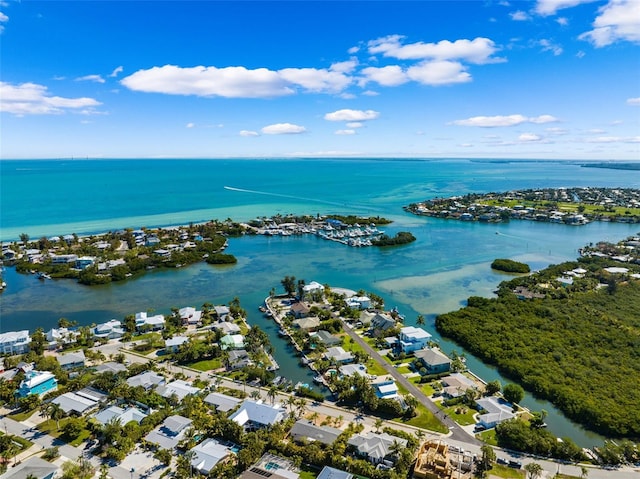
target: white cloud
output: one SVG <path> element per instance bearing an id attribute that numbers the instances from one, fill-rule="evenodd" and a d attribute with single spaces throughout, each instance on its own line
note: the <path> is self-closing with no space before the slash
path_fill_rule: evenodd
<path id="1" fill-rule="evenodd" d="M 121 80 L 122 84 L 131 90 L 149 92 L 181 95 L 216 96 L 231 98 L 267 98 L 294 94 L 296 87 L 301 87 L 304 91 L 319 93 L 339 93 L 352 82 L 352 78 L 339 71 L 310 68 L 288 68 L 277 71 L 261 68 L 250 70 L 242 66 L 220 68 L 199 66 L 185 68 L 173 65 L 166 65 L 145 70 L 140 70 Z"/>
<path id="2" fill-rule="evenodd" d="M 352 129 L 342 129 L 335 131 L 336 136 L 337 135 L 355 135 L 356 133 L 356 131 Z"/>
<path id="3" fill-rule="evenodd" d="M 587 138 L 585 142 L 592 143 L 640 143 L 640 136 L 629 137 L 609 136 L 599 136 L 601 137 Z"/>
<path id="4" fill-rule="evenodd" d="M 530 17 L 526 12 L 521 10 L 516 11 L 509 14 L 512 20 L 517 21 L 525 21 L 530 19 Z"/>
<path id="5" fill-rule="evenodd" d="M 365 125 L 363 123 L 359 122 L 349 122 L 345 125 L 349 128 L 361 128 Z"/>
<path id="6" fill-rule="evenodd" d="M 362 95 L 369 96 L 378 96 L 381 94 L 375 91 L 369 90 L 365 90 L 367 91 L 362 92 Z"/>
<path id="7" fill-rule="evenodd" d="M 333 63 L 330 68 L 331 71 L 345 73 L 350 73 L 354 71 L 358 65 L 358 60 L 355 58 L 351 58 L 350 60 L 341 62 Z"/>
<path id="8" fill-rule="evenodd" d="M 377 119 L 381 113 L 373 110 L 368 110 L 364 111 L 362 110 L 342 109 L 334 112 L 325 114 L 324 119 L 330 121 L 344 121 L 351 122 L 355 121 L 357 122 Z"/>
<path id="9" fill-rule="evenodd" d="M 195 127 L 195 123 L 191 122 L 190 122 L 186 124 L 186 128 L 193 128 Z"/>
<path id="10" fill-rule="evenodd" d="M 416 66 L 410 67 L 407 71 L 407 76 L 413 80 L 426 85 L 442 85 L 456 83 L 462 83 L 471 81 L 471 75 L 465 71 L 465 67 L 458 62 L 448 61 L 434 61 L 432 62 L 425 62 Z"/>
<path id="11" fill-rule="evenodd" d="M 460 126 L 493 127 L 502 127 L 518 125 L 524 123 L 532 123 L 539 124 L 559 121 L 556 118 L 550 115 L 543 115 L 536 117 L 527 117 L 520 114 L 513 114 L 515 115 L 481 116 L 472 117 L 467 119 L 453 121 L 452 124 Z"/>
<path id="12" fill-rule="evenodd" d="M 437 43 L 427 43 L 419 42 L 411 44 L 402 45 L 403 36 L 397 35 L 391 35 L 368 42 L 369 53 L 376 54 L 381 53 L 383 56 L 406 60 L 420 60 L 424 59 L 445 60 L 456 59 L 478 64 L 490 63 L 503 60 L 491 56 L 498 50 L 493 41 L 487 38 L 478 37 L 473 40 L 461 39 L 455 41 L 443 40 Z"/>
<path id="13" fill-rule="evenodd" d="M 541 140 L 542 138 L 538 135 L 531 133 L 524 133 L 520 135 L 519 134 L 518 140 L 522 142 L 536 142 Z"/>
<path id="14" fill-rule="evenodd" d="M 5 14 L 2 12 L 0 12 L 0 22 L 7 22 L 9 19 L 9 17 Z"/>
<path id="15" fill-rule="evenodd" d="M 579 36 L 580 39 L 590 41 L 597 47 L 602 47 L 620 41 L 627 41 L 636 43 L 640 43 L 640 2 L 637 0 L 610 0 L 608 4 L 599 9 L 599 16 L 594 20 L 593 25 L 594 29 Z"/>
<path id="16" fill-rule="evenodd" d="M 536 12 L 544 16 L 553 15 L 559 10 L 568 8 L 576 6 L 581 4 L 590 3 L 596 0 L 538 0 L 536 7 Z"/>
<path id="17" fill-rule="evenodd" d="M 549 127 L 551 128 L 546 128 L 545 131 L 546 132 L 553 135 L 564 135 L 568 133 L 568 130 L 564 128 L 554 127 Z"/>
<path id="18" fill-rule="evenodd" d="M 30 83 L 24 83 L 15 85 L 5 82 L 0 82 L 0 111 L 11 113 L 21 116 L 31 114 L 59 114 L 63 113 L 67 110 L 74 110 L 83 113 L 93 113 L 91 108 L 102 104 L 94 99 L 85 97 L 79 98 L 65 98 L 57 96 L 50 96 L 46 86 Z"/>
<path id="19" fill-rule="evenodd" d="M 537 43 L 542 47 L 542 51 L 548 51 L 552 52 L 554 56 L 558 56 L 562 54 L 563 50 L 561 46 L 555 44 L 550 40 L 546 39 L 542 39 Z"/>
<path id="20" fill-rule="evenodd" d="M 583 51 L 581 50 L 576 53 L 576 57 L 580 59 L 584 57 L 587 54 Z"/>
<path id="21" fill-rule="evenodd" d="M 569 20 L 565 17 L 558 17 L 556 20 L 557 23 L 562 26 L 566 26 L 569 24 Z"/>
<path id="22" fill-rule="evenodd" d="M 247 137 L 255 137 L 259 136 L 259 133 L 255 131 L 245 130 L 241 130 L 239 133 L 240 136 Z"/>
<path id="23" fill-rule="evenodd" d="M 356 95 L 355 94 L 344 92 L 346 93 L 342 93 L 338 96 L 341 98 L 347 100 L 355 99 L 356 97 Z"/>
<path id="24" fill-rule="evenodd" d="M 123 66 L 119 66 L 115 68 L 109 76 L 111 77 L 115 77 L 123 71 Z"/>
<path id="25" fill-rule="evenodd" d="M 105 83 L 105 81 L 100 75 L 92 74 L 93 75 L 88 75 L 76 78 L 75 81 L 89 81 L 99 83 Z"/>
<path id="26" fill-rule="evenodd" d="M 266 126 L 261 129 L 262 133 L 267 134 L 273 135 L 286 134 L 298 134 L 306 132 L 306 128 L 305 127 L 289 123 L 279 123 Z"/>
<path id="27" fill-rule="evenodd" d="M 397 86 L 407 82 L 408 80 L 407 76 L 400 66 L 394 65 L 382 67 L 369 67 L 362 69 L 361 74 L 365 76 L 366 81 L 373 81 L 383 86 Z"/>
<path id="28" fill-rule="evenodd" d="M 352 55 L 355 54 L 360 51 L 360 47 L 359 46 L 356 46 L 349 48 L 347 52 Z"/>
<path id="29" fill-rule="evenodd" d="M 626 102 L 628 105 L 635 106 L 640 106 L 640 97 L 635 97 L 637 98 L 630 98 L 626 100 Z"/>

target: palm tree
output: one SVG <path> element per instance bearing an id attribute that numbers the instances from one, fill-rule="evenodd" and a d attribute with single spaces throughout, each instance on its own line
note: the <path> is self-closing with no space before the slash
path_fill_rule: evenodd
<path id="1" fill-rule="evenodd" d="M 260 399 L 260 392 L 256 389 L 255 389 L 251 391 L 250 396 L 252 399 L 256 400 Z"/>
<path id="2" fill-rule="evenodd" d="M 582 479 L 586 479 L 588 476 L 589 470 L 585 466 L 581 466 L 580 478 Z"/>
<path id="3" fill-rule="evenodd" d="M 274 405 L 276 396 L 277 396 L 278 390 L 277 386 L 273 385 L 272 384 L 268 390 L 267 395 L 267 396 L 271 401 L 272 405 Z"/>
<path id="4" fill-rule="evenodd" d="M 425 319 L 423 315 L 421 314 L 420 314 L 417 316 L 416 323 L 419 326 L 421 326 L 425 324 Z"/>
<path id="5" fill-rule="evenodd" d="M 380 429 L 384 423 L 384 422 L 381 418 L 377 418 L 374 423 L 374 426 L 376 430 L 376 434 L 380 432 Z"/>
<path id="6" fill-rule="evenodd" d="M 65 416 L 65 412 L 64 411 L 60 405 L 55 403 L 50 403 L 48 407 L 49 407 L 49 412 L 48 410 L 49 416 L 50 418 L 56 421 L 56 425 L 58 432 L 59 430 L 59 420 L 63 418 Z"/>
<path id="7" fill-rule="evenodd" d="M 538 479 L 542 474 L 543 470 L 541 465 L 537 463 L 533 462 L 532 463 L 526 464 L 524 467 L 525 471 L 527 471 L 528 477 L 530 479 Z"/>
<path id="8" fill-rule="evenodd" d="M 311 414 L 310 419 L 313 423 L 315 425 L 317 418 L 318 420 L 319 414 L 317 411 L 315 411 Z"/>

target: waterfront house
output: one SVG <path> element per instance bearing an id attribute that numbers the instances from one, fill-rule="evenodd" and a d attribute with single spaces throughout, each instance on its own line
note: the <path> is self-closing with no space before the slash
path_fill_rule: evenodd
<path id="1" fill-rule="evenodd" d="M 165 326 L 165 320 L 164 316 L 160 314 L 152 316 L 148 316 L 147 312 L 140 312 L 135 315 L 136 330 L 140 332 L 157 331 L 163 330 Z"/>
<path id="2" fill-rule="evenodd" d="M 166 340 L 165 341 L 165 353 L 174 353 L 178 351 L 183 344 L 189 341 L 189 338 L 185 336 L 175 336 Z"/>
<path id="3" fill-rule="evenodd" d="M 122 337 L 125 332 L 122 326 L 121 321 L 114 319 L 107 322 L 99 324 L 93 328 L 93 334 L 98 338 L 116 339 Z"/>
<path id="4" fill-rule="evenodd" d="M 297 479 L 300 477 L 299 470 L 291 460 L 278 456 L 266 452 L 258 461 L 240 475 L 237 479 Z"/>
<path id="5" fill-rule="evenodd" d="M 31 340 L 28 330 L 19 331 L 0 333 L 0 354 L 12 355 L 28 353 L 29 349 L 29 344 Z"/>
<path id="6" fill-rule="evenodd" d="M 475 401 L 478 406 L 484 413 L 478 416 L 478 423 L 488 429 L 493 427 L 502 422 L 514 418 L 513 408 L 512 404 L 508 403 L 504 399 L 493 396 L 485 397 Z"/>
<path id="7" fill-rule="evenodd" d="M 33 370 L 26 373 L 25 377 L 21 383 L 17 392 L 19 397 L 25 397 L 29 395 L 43 395 L 49 392 L 57 389 L 57 380 L 54 374 L 48 371 L 39 371 Z"/>
<path id="8" fill-rule="evenodd" d="M 192 420 L 179 415 L 174 415 L 166 418 L 164 422 L 151 431 L 145 438 L 147 442 L 158 445 L 161 448 L 173 450 L 184 437 L 187 430 L 192 425 Z"/>
<path id="9" fill-rule="evenodd" d="M 232 322 L 223 321 L 218 323 L 213 324 L 211 328 L 219 330 L 226 335 L 231 335 L 240 333 L 241 329 L 238 325 Z"/>
<path id="10" fill-rule="evenodd" d="M 140 374 L 131 377 L 126 380 L 127 384 L 132 387 L 142 386 L 146 391 L 157 386 L 164 385 L 166 381 L 164 377 L 152 371 L 147 371 Z"/>
<path id="11" fill-rule="evenodd" d="M 244 349 L 240 349 L 236 350 L 231 350 L 228 352 L 227 369 L 231 371 L 241 369 L 247 366 L 251 366 L 255 363 L 249 358 L 248 352 Z"/>
<path id="12" fill-rule="evenodd" d="M 335 441 L 342 432 L 340 429 L 328 426 L 317 426 L 311 421 L 304 419 L 300 419 L 295 423 L 290 432 L 290 436 L 292 440 L 299 443 L 310 442 L 318 442 L 325 445 L 330 445 Z"/>
<path id="13" fill-rule="evenodd" d="M 313 297 L 318 295 L 322 298 L 325 289 L 323 285 L 315 281 L 311 281 L 309 284 L 305 284 L 302 289 L 303 291 L 303 297 L 311 296 Z"/>
<path id="14" fill-rule="evenodd" d="M 443 396 L 450 398 L 462 397 L 467 389 L 477 389 L 476 383 L 470 378 L 461 373 L 454 373 L 442 378 L 442 383 L 444 387 L 443 392 Z"/>
<path id="15" fill-rule="evenodd" d="M 215 439 L 209 438 L 191 449 L 193 455 L 190 462 L 193 469 L 206 476 L 217 464 L 225 462 L 230 459 L 233 453 L 230 448 L 221 444 L 217 441 Z"/>
<path id="16" fill-rule="evenodd" d="M 93 415 L 94 419 L 101 424 L 104 425 L 111 421 L 118 422 L 123 426 L 132 421 L 133 421 L 139 424 L 148 415 L 135 407 L 127 407 L 126 409 L 113 405 L 104 409 Z"/>
<path id="17" fill-rule="evenodd" d="M 57 349 L 61 345 L 65 345 L 70 344 L 75 342 L 77 337 L 80 334 L 75 330 L 70 330 L 67 328 L 52 328 L 45 334 L 48 344 L 48 348 L 52 350 Z"/>
<path id="18" fill-rule="evenodd" d="M 345 351 L 342 347 L 338 346 L 328 348 L 324 355 L 326 359 L 330 361 L 333 360 L 338 363 L 345 364 L 352 363 L 355 359 L 352 353 Z"/>
<path id="19" fill-rule="evenodd" d="M 294 316 L 295 319 L 306 318 L 310 313 L 310 307 L 301 301 L 293 304 L 290 308 L 290 314 Z"/>
<path id="20" fill-rule="evenodd" d="M 386 331 L 395 327 L 397 322 L 389 315 L 385 313 L 376 313 L 376 315 L 372 318 L 370 323 L 370 327 L 375 330 Z"/>
<path id="21" fill-rule="evenodd" d="M 244 337 L 240 334 L 228 334 L 220 339 L 220 344 L 221 348 L 225 350 L 232 349 L 244 349 Z"/>
<path id="22" fill-rule="evenodd" d="M 366 366 L 362 364 L 347 364 L 339 367 L 339 371 L 341 375 L 347 377 L 355 375 L 366 377 L 368 376 Z"/>
<path id="23" fill-rule="evenodd" d="M 450 370 L 451 366 L 451 359 L 445 355 L 442 351 L 436 348 L 429 348 L 420 350 L 414 352 L 415 357 L 426 369 L 429 374 L 437 374 L 444 373 Z"/>
<path id="24" fill-rule="evenodd" d="M 319 341 L 328 347 L 338 345 L 342 343 L 342 339 L 338 337 L 333 335 L 325 330 L 320 330 L 312 335 L 313 338 Z"/>
<path id="25" fill-rule="evenodd" d="M 184 307 L 179 310 L 179 314 L 182 321 L 183 325 L 196 325 L 201 322 L 202 311 L 197 310 L 193 307 Z"/>
<path id="26" fill-rule="evenodd" d="M 51 261 L 51 264 L 56 265 L 68 265 L 72 264 L 75 266 L 76 261 L 78 260 L 78 256 L 74 254 L 63 254 L 65 255 L 48 254 Z"/>
<path id="27" fill-rule="evenodd" d="M 420 327 L 408 326 L 400 329 L 399 337 L 401 350 L 406 353 L 410 353 L 421 349 L 425 347 L 431 339 L 432 336 L 426 331 Z"/>
<path id="28" fill-rule="evenodd" d="M 227 316 L 229 316 L 230 312 L 229 307 L 225 305 L 216 305 L 218 306 L 214 306 L 214 310 L 219 321 L 226 321 Z"/>
<path id="29" fill-rule="evenodd" d="M 328 466 L 324 466 L 320 473 L 317 477 L 317 479 L 352 479 L 355 477 L 353 474 Z"/>
<path id="30" fill-rule="evenodd" d="M 36 456 L 31 456 L 14 467 L 9 469 L 4 474 L 0 475 L 0 479 L 24 479 L 28 478 L 35 479 L 54 479 L 59 471 L 59 467 Z"/>
<path id="31" fill-rule="evenodd" d="M 163 397 L 167 398 L 176 397 L 180 400 L 184 399 L 186 396 L 196 394 L 201 391 L 200 389 L 191 385 L 192 384 L 183 380 L 176 380 L 164 385 L 158 386 L 156 392 Z"/>
<path id="32" fill-rule="evenodd" d="M 83 257 L 78 257 L 75 262 L 75 268 L 78 269 L 82 270 L 88 267 L 93 266 L 94 263 L 96 258 L 92 256 L 81 256 Z"/>
<path id="33" fill-rule="evenodd" d="M 271 406 L 260 401 L 247 400 L 243 402 L 238 410 L 229 417 L 238 424 L 248 431 L 252 431 L 275 424 L 284 420 L 287 416 L 286 410 L 278 405 Z"/>
<path id="34" fill-rule="evenodd" d="M 78 368 L 82 368 L 85 366 L 85 362 L 86 358 L 83 350 L 79 350 L 72 352 L 58 355 L 56 358 L 62 369 L 67 371 Z"/>
<path id="35" fill-rule="evenodd" d="M 407 445 L 407 440 L 405 439 L 390 435 L 386 433 L 378 433 L 368 432 L 354 435 L 348 440 L 347 445 L 354 451 L 356 455 L 365 458 L 374 464 L 378 464 L 387 461 L 395 463 L 396 459 L 393 451 L 394 447 L 394 443 L 404 449 Z"/>
<path id="36" fill-rule="evenodd" d="M 315 331 L 320 325 L 320 318 L 313 316 L 315 317 L 302 317 L 293 321 L 292 324 L 296 326 L 300 329 L 306 331 Z"/>
<path id="37" fill-rule="evenodd" d="M 371 299 L 366 296 L 356 296 L 346 299 L 346 303 L 349 308 L 354 309 L 358 309 L 363 310 L 371 307 Z"/>
<path id="38" fill-rule="evenodd" d="M 212 392 L 204 398 L 204 402 L 214 407 L 218 411 L 227 412 L 237 407 L 241 403 L 241 399 L 230 396 L 220 393 L 216 392 Z"/>

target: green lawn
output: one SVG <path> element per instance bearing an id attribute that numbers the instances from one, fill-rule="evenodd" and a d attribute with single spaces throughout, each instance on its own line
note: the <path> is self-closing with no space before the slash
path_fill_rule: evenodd
<path id="1" fill-rule="evenodd" d="M 20 422 L 25 420 L 32 416 L 36 411 L 36 409 L 31 410 L 22 412 L 14 413 L 7 416 L 8 417 L 15 420 L 16 421 Z"/>
<path id="2" fill-rule="evenodd" d="M 39 424 L 37 427 L 38 430 L 53 437 L 61 440 L 65 440 L 64 436 L 62 435 L 62 431 L 65 424 L 70 418 L 64 418 L 59 421 L 59 430 L 57 426 L 56 421 L 49 419 Z M 78 446 L 89 437 L 91 433 L 88 429 L 84 429 L 79 436 L 70 442 L 68 443 L 73 446 Z"/>
<path id="3" fill-rule="evenodd" d="M 496 436 L 495 429 L 489 429 L 491 430 L 484 431 L 476 435 L 477 438 L 481 440 L 487 444 L 494 446 L 498 446 Z"/>
<path id="4" fill-rule="evenodd" d="M 494 464 L 493 468 L 487 471 L 489 477 L 493 476 L 506 479 L 522 479 L 526 476 L 524 471 L 497 464 Z"/>
<path id="5" fill-rule="evenodd" d="M 437 432 L 446 433 L 448 432 L 448 428 L 437 419 L 426 407 L 421 404 L 419 404 L 416 410 L 417 414 L 416 416 L 408 420 L 401 418 L 392 419 L 394 421 L 399 423 L 408 424 L 417 427 Z"/>
<path id="6" fill-rule="evenodd" d="M 223 367 L 222 361 L 219 357 L 211 360 L 206 360 L 193 363 L 188 366 L 193 369 L 204 372 L 211 370 L 215 370 Z"/>
<path id="7" fill-rule="evenodd" d="M 474 424 L 475 422 L 473 418 L 474 415 L 477 411 L 470 407 L 461 405 L 446 407 L 444 407 L 440 401 L 435 404 L 441 409 L 445 411 L 447 415 L 451 417 L 455 421 L 462 426 Z"/>
<path id="8" fill-rule="evenodd" d="M 401 374 L 408 374 L 414 372 L 407 366 L 402 366 L 396 369 Z"/>

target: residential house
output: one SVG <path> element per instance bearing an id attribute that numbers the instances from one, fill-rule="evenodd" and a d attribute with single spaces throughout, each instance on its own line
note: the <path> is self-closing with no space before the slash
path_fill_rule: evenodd
<path id="1" fill-rule="evenodd" d="M 313 316 L 315 317 L 302 317 L 293 321 L 292 324 L 296 326 L 300 329 L 306 331 L 315 331 L 320 325 L 320 318 Z"/>
<path id="2" fill-rule="evenodd" d="M 211 328 L 219 330 L 225 335 L 231 335 L 240 333 L 241 329 L 238 325 L 232 322 L 222 321 L 224 322 L 214 323 Z"/>
<path id="3" fill-rule="evenodd" d="M 0 475 L 0 479 L 54 479 L 59 471 L 59 467 L 36 456 L 30 456 L 30 457 L 14 467 L 9 469 L 4 473 Z"/>
<path id="4" fill-rule="evenodd" d="M 280 422 L 286 418 L 287 414 L 285 408 L 275 405 L 271 406 L 260 401 L 247 400 L 243 402 L 238 410 L 230 416 L 230 419 L 240 425 L 246 430 L 250 431 L 259 429 Z"/>
<path id="5" fill-rule="evenodd" d="M 230 313 L 229 307 L 225 305 L 217 305 L 219 306 L 214 306 L 214 310 L 219 321 L 226 321 Z"/>
<path id="6" fill-rule="evenodd" d="M 198 325 L 201 321 L 202 311 L 197 310 L 193 307 L 184 307 L 179 310 L 179 314 L 182 321 L 183 325 L 189 325 L 193 326 Z"/>
<path id="7" fill-rule="evenodd" d="M 291 315 L 293 315 L 296 319 L 305 318 L 310 314 L 310 308 L 305 303 L 300 301 L 295 303 L 291 305 L 290 310 Z"/>
<path id="8" fill-rule="evenodd" d="M 410 353 L 425 348 L 432 337 L 428 332 L 421 328 L 412 326 L 409 326 L 401 328 L 399 336 L 401 350 L 406 353 Z"/>
<path id="9" fill-rule="evenodd" d="M 442 383 L 444 387 L 443 392 L 443 396 L 450 398 L 462 397 L 468 389 L 477 389 L 476 383 L 470 378 L 461 373 L 454 373 L 442 378 Z"/>
<path id="10" fill-rule="evenodd" d="M 354 309 L 358 309 L 363 310 L 371 307 L 371 299 L 366 296 L 356 296 L 346 299 L 346 303 L 349 308 Z"/>
<path id="11" fill-rule="evenodd" d="M 255 464 L 241 474 L 238 479 L 299 479 L 300 475 L 298 469 L 291 460 L 278 456 L 266 452 Z"/>
<path id="12" fill-rule="evenodd" d="M 291 439 L 296 442 L 318 442 L 327 445 L 332 444 L 342 432 L 340 429 L 328 426 L 317 426 L 311 421 L 304 419 L 300 419 L 295 423 L 290 432 Z"/>
<path id="13" fill-rule="evenodd" d="M 121 372 L 127 371 L 126 365 L 113 361 L 109 361 L 95 367 L 95 369 L 98 374 L 101 374 L 107 372 L 114 374 L 117 374 Z"/>
<path id="14" fill-rule="evenodd" d="M 62 255 L 50 254 L 49 257 L 53 265 L 66 264 L 72 264 L 75 266 L 76 261 L 78 260 L 78 256 L 74 254 L 66 254 Z"/>
<path id="15" fill-rule="evenodd" d="M 502 422 L 515 417 L 512 404 L 511 404 L 500 398 L 490 396 L 476 400 L 476 403 L 485 413 L 478 416 L 478 423 L 488 429 L 493 427 Z"/>
<path id="16" fill-rule="evenodd" d="M 145 438 L 147 442 L 158 445 L 159 447 L 170 450 L 174 449 L 185 436 L 186 432 L 192 423 L 192 420 L 179 415 L 174 415 L 166 418 L 164 422 L 151 431 Z"/>
<path id="17" fill-rule="evenodd" d="M 366 459 L 375 464 L 381 463 L 385 461 L 395 462 L 394 452 L 395 444 L 403 448 L 407 447 L 407 440 L 384 433 L 378 433 L 368 432 L 355 435 L 348 440 L 347 445 L 353 449 L 357 455 Z"/>
<path id="18" fill-rule="evenodd" d="M 317 477 L 317 479 L 353 479 L 356 477 L 352 474 L 338 469 L 333 468 L 329 466 L 324 466 L 320 473 Z"/>
<path id="19" fill-rule="evenodd" d="M 356 374 L 360 376 L 367 377 L 368 375 L 366 366 L 362 364 L 348 364 L 339 367 L 339 371 L 341 375 L 346 376 L 352 376 Z"/>
<path id="20" fill-rule="evenodd" d="M 174 353 L 178 351 L 183 344 L 189 341 L 189 338 L 186 336 L 175 336 L 166 340 L 165 341 L 165 353 Z"/>
<path id="21" fill-rule="evenodd" d="M 58 355 L 56 358 L 62 369 L 67 371 L 78 368 L 82 368 L 85 366 L 85 362 L 86 358 L 83 350 L 79 350 L 72 352 Z"/>
<path id="22" fill-rule="evenodd" d="M 329 361 L 333 360 L 338 363 L 345 364 L 352 363 L 355 359 L 352 353 L 345 351 L 342 347 L 338 346 L 328 348 L 324 355 L 325 359 L 329 360 Z"/>
<path id="23" fill-rule="evenodd" d="M 158 315 L 150 316 L 145 312 L 140 312 L 135 314 L 136 330 L 142 332 L 155 331 L 159 331 L 165 328 L 165 319 L 163 315 Z"/>
<path id="24" fill-rule="evenodd" d="M 209 438 L 191 449 L 193 455 L 190 462 L 193 469 L 204 475 L 208 475 L 217 464 L 222 463 L 230 459 L 231 455 L 233 454 L 230 448 L 221 444 L 217 441 L 215 439 Z"/>
<path id="25" fill-rule="evenodd" d="M 384 381 L 372 384 L 374 390 L 377 397 L 381 399 L 401 399 L 401 397 L 398 393 L 399 390 L 397 384 L 392 380 Z"/>
<path id="26" fill-rule="evenodd" d="M 75 262 L 75 268 L 78 269 L 82 270 L 93 265 L 95 262 L 96 258 L 92 256 L 81 256 L 83 257 L 78 257 Z"/>
<path id="27" fill-rule="evenodd" d="M 240 334 L 234 334 L 232 335 L 228 334 L 220 339 L 220 344 L 222 349 L 244 349 L 244 337 Z"/>
<path id="28" fill-rule="evenodd" d="M 65 414 L 73 414 L 79 416 L 83 415 L 87 411 L 97 405 L 97 402 L 72 392 L 67 392 L 53 399 L 51 402 L 59 406 Z"/>
<path id="29" fill-rule="evenodd" d="M 31 340 L 28 330 L 19 331 L 0 333 L 0 354 L 12 355 L 23 354 L 29 351 L 29 344 Z"/>
<path id="30" fill-rule="evenodd" d="M 303 291 L 303 297 L 318 295 L 324 295 L 325 287 L 321 284 L 315 281 L 311 281 L 309 284 L 305 284 L 302 289 Z"/>
<path id="31" fill-rule="evenodd" d="M 166 381 L 164 377 L 152 371 L 147 371 L 142 373 L 135 376 L 128 378 L 126 382 L 131 387 L 142 386 L 146 391 L 157 386 L 164 385 Z"/>
<path id="32" fill-rule="evenodd" d="M 218 411 L 227 412 L 236 408 L 242 401 L 241 399 L 230 396 L 220 393 L 216 392 L 212 392 L 204 398 L 204 402 L 214 407 Z"/>
<path id="33" fill-rule="evenodd" d="M 440 374 L 449 371 L 451 367 L 451 359 L 448 357 L 437 348 L 429 348 L 420 350 L 414 352 L 415 357 L 426 369 L 429 374 Z"/>
<path id="34" fill-rule="evenodd" d="M 54 374 L 48 371 L 40 371 L 32 370 L 27 372 L 24 379 L 20 384 L 18 391 L 18 395 L 21 397 L 25 397 L 29 395 L 43 395 L 49 392 L 57 389 L 57 380 Z"/>
<path id="35" fill-rule="evenodd" d="M 180 400 L 184 399 L 186 396 L 196 394 L 201 391 L 200 389 L 191 385 L 192 384 L 183 380 L 176 380 L 164 385 L 158 386 L 156 390 L 157 393 L 166 398 L 176 397 Z"/>
<path id="36" fill-rule="evenodd" d="M 376 315 L 372 318 L 370 323 L 370 327 L 375 330 L 386 331 L 395 327 L 397 322 L 389 315 L 385 313 L 376 313 Z"/>
<path id="37" fill-rule="evenodd" d="M 330 347 L 333 346 L 338 345 L 342 343 L 342 339 L 338 337 L 333 335 L 325 330 L 319 330 L 311 336 L 326 346 Z"/>
<path id="38" fill-rule="evenodd" d="M 95 337 L 100 338 L 114 339 L 121 338 L 125 332 L 122 326 L 121 321 L 114 319 L 107 322 L 99 324 L 93 328 L 93 333 Z"/>
<path id="39" fill-rule="evenodd" d="M 52 350 L 57 349 L 61 345 L 65 345 L 73 343 L 76 339 L 79 333 L 75 330 L 70 330 L 67 328 L 53 328 L 46 332 L 45 334 L 47 341 L 49 344 L 49 349 Z"/>
<path id="40" fill-rule="evenodd" d="M 251 366 L 255 363 L 249 358 L 248 352 L 244 349 L 240 349 L 236 350 L 231 350 L 228 352 L 227 369 L 231 371 L 241 369 L 247 366 Z"/>
<path id="41" fill-rule="evenodd" d="M 111 421 L 117 421 L 123 426 L 129 422 L 134 421 L 139 424 L 148 415 L 135 407 L 127 407 L 126 409 L 113 405 L 96 413 L 93 417 L 96 421 L 103 425 L 107 424 Z"/>

